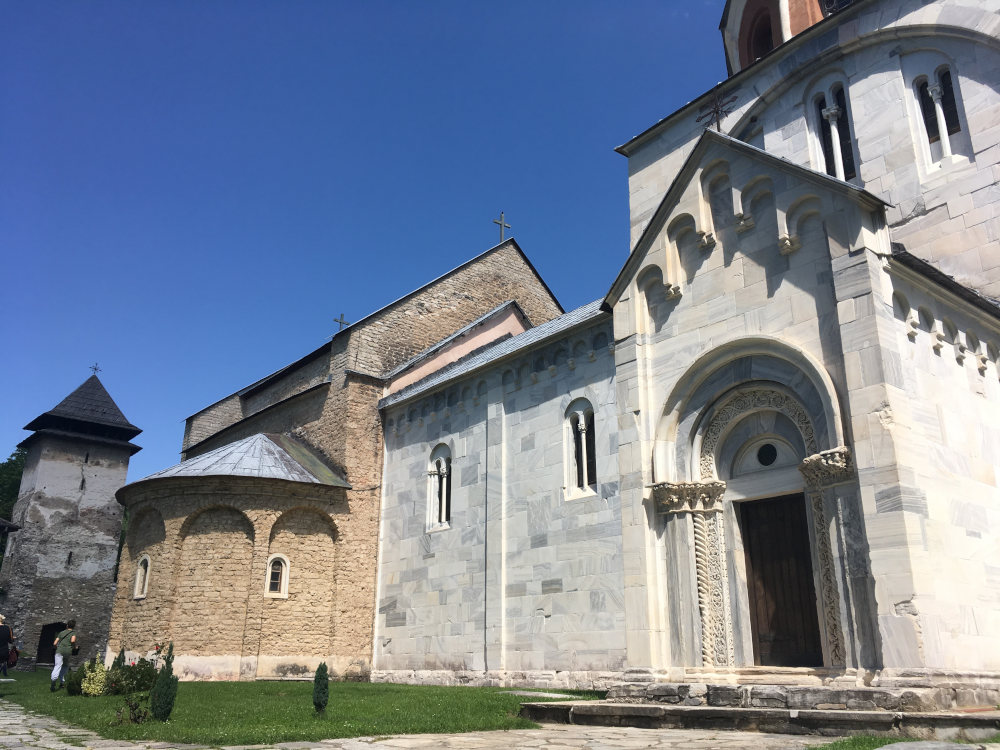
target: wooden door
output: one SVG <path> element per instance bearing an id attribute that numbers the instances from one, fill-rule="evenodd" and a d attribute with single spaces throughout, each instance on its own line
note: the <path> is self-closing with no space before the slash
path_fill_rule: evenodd
<path id="1" fill-rule="evenodd" d="M 802 667 L 822 666 L 822 653 L 804 495 L 799 494 L 778 498 L 740 503 L 740 517 L 746 562 L 748 594 L 755 665 L 767 666 Z"/>

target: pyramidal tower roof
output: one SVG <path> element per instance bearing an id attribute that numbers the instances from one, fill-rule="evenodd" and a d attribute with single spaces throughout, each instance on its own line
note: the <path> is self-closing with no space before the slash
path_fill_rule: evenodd
<path id="1" fill-rule="evenodd" d="M 139 434 L 142 430 L 129 422 L 95 374 L 91 376 L 76 389 L 52 409 L 40 415 L 30 422 L 25 428 L 36 432 L 44 430 L 78 434 L 120 441 L 127 441 Z"/>

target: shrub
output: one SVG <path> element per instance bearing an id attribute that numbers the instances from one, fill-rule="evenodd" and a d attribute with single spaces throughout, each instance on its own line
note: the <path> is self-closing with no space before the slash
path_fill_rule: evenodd
<path id="1" fill-rule="evenodd" d="M 163 663 L 158 673 L 150 693 L 151 714 L 160 721 L 167 721 L 172 711 L 178 688 L 178 678 L 173 675 L 172 667 L 173 659 L 173 645 L 171 641 Z"/>
<path id="2" fill-rule="evenodd" d="M 321 713 L 325 711 L 328 702 L 329 692 L 329 678 L 327 666 L 325 662 L 321 662 L 317 667 L 314 678 L 313 695 L 313 704 L 317 713 Z"/>
<path id="3" fill-rule="evenodd" d="M 105 694 L 116 695 L 126 695 L 151 690 L 156 680 L 157 672 L 154 662 L 141 658 L 132 664 L 113 665 L 108 674 L 108 680 Z"/>
<path id="4" fill-rule="evenodd" d="M 86 673 L 83 677 L 82 682 L 82 692 L 84 696 L 98 696 L 103 695 L 107 686 L 107 677 L 108 673 L 104 665 L 95 659 L 86 668 Z"/>
<path id="5" fill-rule="evenodd" d="M 67 695 L 71 695 L 75 696 L 82 695 L 82 684 L 88 668 L 89 663 L 85 663 L 77 669 L 68 671 L 66 678 L 66 687 Z"/>
<path id="6" fill-rule="evenodd" d="M 111 666 L 112 671 L 125 665 L 125 660 L 126 660 L 124 647 L 122 647 L 119 653 L 114 660 Z"/>

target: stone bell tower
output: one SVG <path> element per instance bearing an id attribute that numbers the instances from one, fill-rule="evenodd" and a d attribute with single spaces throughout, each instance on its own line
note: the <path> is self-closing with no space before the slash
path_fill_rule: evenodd
<path id="1" fill-rule="evenodd" d="M 34 432 L 19 445 L 28 450 L 12 521 L 22 529 L 10 537 L 0 575 L 0 610 L 8 619 L 27 659 L 33 656 L 36 663 L 52 663 L 53 657 L 52 641 L 67 620 L 75 617 L 80 637 L 81 659 L 104 654 L 115 587 L 115 570 L 123 510 L 114 497 L 116 490 L 125 484 L 129 459 L 140 448 L 129 441 L 142 431 L 126 419 L 95 373 L 54 408 L 40 415 L 24 428 Z"/>

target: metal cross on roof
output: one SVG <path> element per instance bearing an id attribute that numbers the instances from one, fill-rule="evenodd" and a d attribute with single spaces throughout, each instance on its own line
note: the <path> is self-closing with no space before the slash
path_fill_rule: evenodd
<path id="1" fill-rule="evenodd" d="M 103 370 L 99 367 L 97 362 L 96 362 L 88 368 L 92 370 L 92 371 L 95 376 L 97 373 L 102 371 Z"/>
<path id="2" fill-rule="evenodd" d="M 504 229 L 512 227 L 504 222 L 504 213 L 505 212 L 501 211 L 500 218 L 499 220 L 493 220 L 493 223 L 500 225 L 500 242 L 502 243 L 504 240 Z"/>
<path id="3" fill-rule="evenodd" d="M 333 321 L 339 325 L 338 332 L 342 330 L 346 327 L 350 325 L 350 324 L 345 318 L 343 313 L 341 313 L 339 318 Z"/>
<path id="4" fill-rule="evenodd" d="M 707 104 L 699 108 L 703 113 L 697 118 L 696 122 L 700 122 L 710 117 L 714 121 L 717 131 L 721 133 L 721 119 L 733 111 L 728 107 L 739 98 L 735 93 L 731 95 L 727 96 L 724 92 L 720 92 Z"/>

